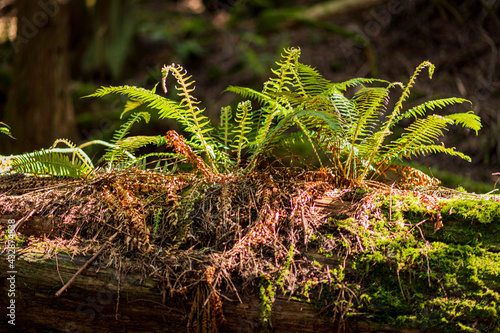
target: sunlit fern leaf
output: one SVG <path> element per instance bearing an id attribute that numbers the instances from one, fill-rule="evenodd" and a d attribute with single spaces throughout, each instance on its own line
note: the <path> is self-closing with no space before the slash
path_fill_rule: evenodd
<path id="1" fill-rule="evenodd" d="M 324 94 L 329 87 L 332 83 L 328 80 L 323 77 L 314 67 L 300 63 L 297 63 L 297 72 L 299 73 L 300 79 L 304 88 L 303 88 L 307 96 L 315 96 L 319 95 Z"/>
<path id="2" fill-rule="evenodd" d="M 46 175 L 76 178 L 84 177 L 92 171 L 86 164 L 79 159 L 73 159 L 71 155 L 51 150 L 43 150 L 16 156 L 12 165 L 11 171 L 28 174 L 39 175 Z"/>
<path id="3" fill-rule="evenodd" d="M 10 131 L 10 127 L 6 124 L 2 122 L 0 122 L 0 133 L 4 134 L 14 139 L 15 139 L 12 135 Z"/>
<path id="4" fill-rule="evenodd" d="M 427 155 L 431 153 L 435 154 L 440 153 L 444 153 L 451 156 L 456 156 L 461 158 L 469 162 L 471 161 L 470 156 L 466 155 L 459 151 L 458 151 L 453 147 L 446 147 L 442 144 L 443 145 L 424 145 L 415 148 L 409 152 L 405 152 L 406 158 L 410 158 L 412 156 L 423 156 Z"/>
<path id="5" fill-rule="evenodd" d="M 385 88 L 369 87 L 364 87 L 358 90 L 352 99 L 356 115 L 355 121 L 351 123 L 347 122 L 347 126 L 343 125 L 347 129 L 346 134 L 346 138 L 350 143 L 350 149 L 347 155 L 345 163 L 346 169 L 350 174 L 354 168 L 353 163 L 357 160 L 363 161 L 369 159 L 368 157 L 376 145 L 379 139 L 384 133 L 378 132 L 374 134 L 379 122 L 379 116 L 385 109 L 388 102 L 388 90 Z M 357 174 L 351 174 L 353 179 L 358 178 Z"/>
<path id="6" fill-rule="evenodd" d="M 163 136 L 129 136 L 120 140 L 115 143 L 118 151 L 127 151 L 131 153 L 140 148 L 144 147 L 148 145 L 159 145 L 163 140 Z"/>
<path id="7" fill-rule="evenodd" d="M 465 113 L 458 113 L 447 115 L 446 114 L 445 118 L 455 121 L 455 124 L 460 124 L 464 127 L 469 128 L 475 131 L 476 135 L 478 131 L 482 128 L 481 121 L 480 117 L 474 114 L 473 111 L 469 111 Z"/>
<path id="8" fill-rule="evenodd" d="M 394 125 L 400 118 L 401 110 L 402 112 L 403 103 L 408 99 L 410 94 L 410 90 L 413 86 L 417 77 L 424 68 L 429 68 L 429 76 L 431 79 L 434 71 L 434 65 L 428 61 L 425 61 L 417 67 L 406 86 L 403 86 L 403 91 L 400 97 L 396 103 L 392 111 L 387 116 L 382 128 L 379 131 L 379 133 L 384 133 L 380 137 L 378 141 L 373 147 L 372 152 L 368 158 L 367 164 L 370 165 L 377 159 L 386 136 L 390 134 L 390 130 Z M 358 179 L 364 179 L 369 169 L 365 169 L 364 171 Z M 389 85 L 389 87 L 401 86 L 400 82 L 396 82 Z"/>
<path id="9" fill-rule="evenodd" d="M 85 168 L 90 171 L 94 169 L 94 165 L 88 155 L 86 154 L 71 141 L 68 139 L 60 138 L 55 140 L 53 144 L 49 149 L 51 151 L 57 151 L 62 153 L 65 152 L 72 154 L 72 162 L 77 158 L 83 163 L 85 164 Z M 69 149 L 55 149 L 59 143 L 65 144 Z"/>
<path id="10" fill-rule="evenodd" d="M 236 125 L 232 132 L 234 139 L 234 143 L 229 146 L 236 149 L 237 155 L 237 160 L 236 165 L 239 165 L 241 161 L 241 155 L 242 151 L 249 143 L 248 134 L 252 132 L 252 107 L 250 101 L 246 101 L 244 102 L 240 102 L 238 105 L 235 118 L 237 124 Z"/>
<path id="11" fill-rule="evenodd" d="M 434 72 L 435 66 L 428 61 L 424 61 L 416 68 L 408 83 L 404 88 L 402 93 L 395 105 L 392 113 L 388 117 L 386 125 L 390 129 L 397 118 L 398 119 L 402 109 L 404 102 L 408 99 L 410 94 L 410 90 L 415 83 L 416 79 L 420 73 L 424 68 L 428 68 L 429 74 L 429 78 L 431 78 Z"/>
<path id="12" fill-rule="evenodd" d="M 127 101 L 125 105 L 124 110 L 120 116 L 120 119 L 127 113 L 131 111 L 144 104 L 144 102 L 143 101 L 138 99 L 133 98 L 128 100 Z"/>
<path id="13" fill-rule="evenodd" d="M 442 116 L 436 115 L 430 115 L 423 119 L 417 119 L 410 125 L 400 137 L 392 141 L 386 145 L 387 151 L 380 156 L 388 162 L 390 162 L 395 158 L 400 159 L 405 158 L 409 158 L 412 156 L 417 156 L 423 153 L 432 151 L 425 148 L 427 146 L 435 146 L 434 144 L 439 137 L 443 135 L 443 131 L 448 125 L 453 124 L 453 120 L 448 119 Z M 462 157 L 461 155 L 452 153 L 452 151 L 447 151 L 443 150 L 443 152 Z"/>
<path id="14" fill-rule="evenodd" d="M 359 116 L 355 108 L 356 105 L 337 89 L 334 89 L 329 96 L 332 104 L 339 117 L 341 117 L 344 122 L 346 122 L 347 127 L 353 126 L 358 121 Z"/>
<path id="15" fill-rule="evenodd" d="M 460 98 L 450 97 L 452 98 L 447 98 L 435 100 L 428 101 L 414 107 L 413 107 L 404 113 L 397 117 L 395 119 L 391 125 L 391 127 L 397 124 L 400 120 L 413 117 L 416 118 L 419 116 L 423 117 L 429 110 L 433 111 L 437 108 L 442 109 L 448 106 L 463 103 L 470 103 L 470 101 L 466 99 Z"/>
<path id="16" fill-rule="evenodd" d="M 106 87 L 102 87 L 96 90 L 96 92 L 84 97 L 102 97 L 109 94 L 115 94 L 124 95 L 141 101 L 148 107 L 157 110 L 160 118 L 163 119 L 167 118 L 176 120 L 183 124 L 187 121 L 185 117 L 183 108 L 173 101 L 156 94 L 153 91 L 137 87 L 124 85 L 126 86 Z"/>
<path id="17" fill-rule="evenodd" d="M 132 86 L 118 86 L 112 87 L 101 87 L 94 93 L 84 97 L 102 97 L 109 94 L 113 94 L 124 95 L 134 99 L 142 101 L 145 106 L 157 111 L 160 119 L 170 119 L 175 120 L 188 132 L 193 133 L 197 131 L 193 128 L 190 119 L 190 111 L 186 112 L 186 110 L 178 103 L 169 99 L 156 94 L 155 89 L 149 90 Z"/>
<path id="18" fill-rule="evenodd" d="M 255 162 L 259 159 L 260 155 L 264 153 L 274 144 L 282 140 L 282 134 L 298 121 L 303 120 L 312 119 L 316 125 L 319 120 L 334 131 L 339 129 L 338 118 L 335 114 L 328 112 L 313 110 L 299 110 L 291 112 L 284 117 L 282 117 L 276 125 L 269 128 L 268 134 L 260 141 L 256 144 L 254 144 L 254 148 L 249 167 L 255 166 Z"/>
<path id="19" fill-rule="evenodd" d="M 285 90 L 290 90 L 292 87 L 297 89 L 300 93 L 304 94 L 305 92 L 298 76 L 297 67 L 301 52 L 299 48 L 289 48 L 284 50 L 284 54 L 282 54 L 282 60 L 276 62 L 278 68 L 271 70 L 275 77 L 271 77 L 269 81 L 264 86 L 263 93 L 274 93 L 281 92 Z"/>
<path id="20" fill-rule="evenodd" d="M 231 85 L 227 87 L 225 91 L 234 93 L 240 96 L 245 99 L 249 99 L 256 100 L 259 104 L 264 105 L 273 105 L 276 103 L 274 99 L 268 95 L 250 88 L 246 87 L 232 86 Z"/>
<path id="21" fill-rule="evenodd" d="M 389 84 L 391 83 L 385 80 L 369 78 L 355 78 L 339 83 L 335 83 L 329 88 L 332 90 L 346 91 L 348 88 L 352 88 L 360 85 L 378 83 L 385 84 Z"/>
<path id="22" fill-rule="evenodd" d="M 353 126 L 354 131 L 349 134 L 354 144 L 359 138 L 372 135 L 374 127 L 379 123 L 379 115 L 384 112 L 388 102 L 388 97 L 389 91 L 384 88 L 364 87 L 357 91 L 351 102 L 355 103 L 355 107 L 357 115 L 357 121 L 355 127 Z"/>
<path id="23" fill-rule="evenodd" d="M 221 108 L 220 123 L 219 128 L 220 138 L 222 142 L 224 149 L 227 149 L 229 146 L 229 141 L 231 132 L 233 127 L 231 123 L 232 115 L 232 109 L 229 105 L 225 107 Z"/>

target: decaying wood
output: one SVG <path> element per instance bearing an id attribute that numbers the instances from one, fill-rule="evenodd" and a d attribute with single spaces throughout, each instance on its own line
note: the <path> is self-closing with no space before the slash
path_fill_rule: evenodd
<path id="1" fill-rule="evenodd" d="M 116 236 L 120 233 L 118 232 L 117 232 L 111 236 L 106 242 L 105 244 L 101 246 L 101 247 L 97 253 L 93 255 L 90 259 L 86 261 L 84 265 L 80 267 L 80 269 L 73 275 L 69 281 L 65 283 L 63 287 L 62 287 L 56 292 L 55 296 L 59 297 L 74 281 L 97 257 L 101 254 L 108 245 L 112 244 L 112 242 Z"/>
<path id="2" fill-rule="evenodd" d="M 53 297 L 61 284 L 58 271 L 65 282 L 74 276 L 78 269 L 88 261 L 88 257 L 80 256 L 73 258 L 65 254 L 59 253 L 56 260 L 40 260 L 44 254 L 31 251 L 18 256 L 16 263 L 16 327 L 26 332 L 54 331 L 90 333 L 101 332 L 187 332 L 186 322 L 192 304 L 188 296 L 167 297 L 164 305 L 158 283 L 148 278 L 140 284 L 141 277 L 125 275 L 118 276 L 116 270 L 108 268 L 99 270 L 97 265 L 92 265 L 75 279 L 70 288 L 59 297 Z M 321 317 L 313 306 L 305 301 L 294 301 L 279 296 L 274 303 L 272 320 L 274 331 L 303 332 L 332 332 L 335 328 L 332 323 Z M 253 294 L 241 293 L 241 304 L 237 299 L 223 301 L 226 322 L 220 332 L 258 332 L 262 330 L 259 299 L 257 293 Z M 6 277 L 2 276 L 1 294 L 6 296 L 8 288 Z M 8 272 L 6 260 L 3 256 L 0 265 L 0 273 Z M 118 285 L 120 279 L 120 300 L 117 309 Z"/>

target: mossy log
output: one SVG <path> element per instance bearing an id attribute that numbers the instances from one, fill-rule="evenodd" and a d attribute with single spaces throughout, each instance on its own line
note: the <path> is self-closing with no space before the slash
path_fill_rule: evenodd
<path id="1" fill-rule="evenodd" d="M 115 184 L 115 193 L 95 182 L 65 189 L 38 191 L 38 196 L 0 196 L 0 233 L 7 244 L 6 225 L 18 224 L 14 268 L 10 267 L 7 250 L 0 253 L 0 294 L 9 295 L 12 288 L 16 296 L 0 297 L 3 309 L 14 299 L 16 328 L 23 332 L 333 332 L 468 332 L 498 332 L 500 307 L 500 260 L 498 235 L 500 223 L 500 201 L 497 197 L 462 195 L 447 198 L 422 192 L 384 188 L 371 191 L 339 190 L 322 181 L 295 183 L 291 185 L 265 184 L 258 178 L 215 186 L 197 187 L 197 196 L 188 201 L 180 199 L 174 207 L 170 202 L 168 187 L 145 191 Z M 106 250 L 87 266 L 60 296 L 55 296 L 100 249 Z M 277 192 L 287 199 L 278 202 L 272 194 Z M 271 202 L 274 206 L 272 212 L 261 207 Z M 264 198 L 251 204 L 260 195 Z M 179 178 L 166 179 L 175 183 Z M 122 234 L 111 241 L 120 230 Z"/>

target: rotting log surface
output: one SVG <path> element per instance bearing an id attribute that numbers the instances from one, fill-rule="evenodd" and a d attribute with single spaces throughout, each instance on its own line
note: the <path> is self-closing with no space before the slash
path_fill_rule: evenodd
<path id="1" fill-rule="evenodd" d="M 54 295 L 62 285 L 61 278 L 66 283 L 88 258 L 80 256 L 73 259 L 65 254 L 57 254 L 57 260 L 40 260 L 42 253 L 29 252 L 19 255 L 16 259 L 16 328 L 24 332 L 108 332 L 187 332 L 186 324 L 191 305 L 189 298 L 179 297 L 167 298 L 163 305 L 161 293 L 153 281 L 146 279 L 141 285 L 139 277 L 125 276 L 118 277 L 114 269 L 97 269 L 96 265 L 91 265 L 59 298 Z M 332 332 L 335 327 L 319 316 L 313 306 L 304 302 L 294 301 L 278 297 L 273 306 L 272 324 L 275 332 Z M 224 332 L 260 332 L 262 328 L 260 319 L 259 300 L 257 295 L 241 294 L 242 301 L 224 301 L 225 324 L 220 331 Z M 2 273 L 1 294 L 6 296 L 9 288 L 6 274 L 8 270 L 5 255 L 1 257 L 0 269 Z M 7 298 L 2 296 L 2 308 L 5 309 Z"/>

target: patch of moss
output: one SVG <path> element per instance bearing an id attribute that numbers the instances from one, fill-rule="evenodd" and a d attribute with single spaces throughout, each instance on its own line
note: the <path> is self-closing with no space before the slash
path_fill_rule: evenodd
<path id="1" fill-rule="evenodd" d="M 316 239 L 320 246 L 327 240 L 341 245 L 348 255 L 347 265 L 343 271 L 341 287 L 359 283 L 359 288 L 349 289 L 357 295 L 351 299 L 352 307 L 345 313 L 356 313 L 356 318 L 402 328 L 429 329 L 444 332 L 500 332 L 500 258 L 498 237 L 500 225 L 498 218 L 500 211 L 499 203 L 485 198 L 476 199 L 462 198 L 446 200 L 441 211 L 444 225 L 436 231 L 426 207 L 413 195 L 402 197 L 380 195 L 375 201 L 362 224 L 357 216 L 342 220 L 331 220 L 330 225 L 336 227 L 338 231 Z M 339 298 L 341 289 L 336 282 L 323 287 L 320 302 L 329 302 L 332 308 L 342 308 Z M 329 256 L 339 255 L 338 250 L 326 251 L 320 247 L 319 252 Z"/>
<path id="2" fill-rule="evenodd" d="M 452 216 L 456 219 L 460 219 L 469 223 L 496 223 L 500 224 L 500 202 L 479 197 L 479 199 L 458 198 L 450 200 L 442 207 L 442 212 Z"/>

